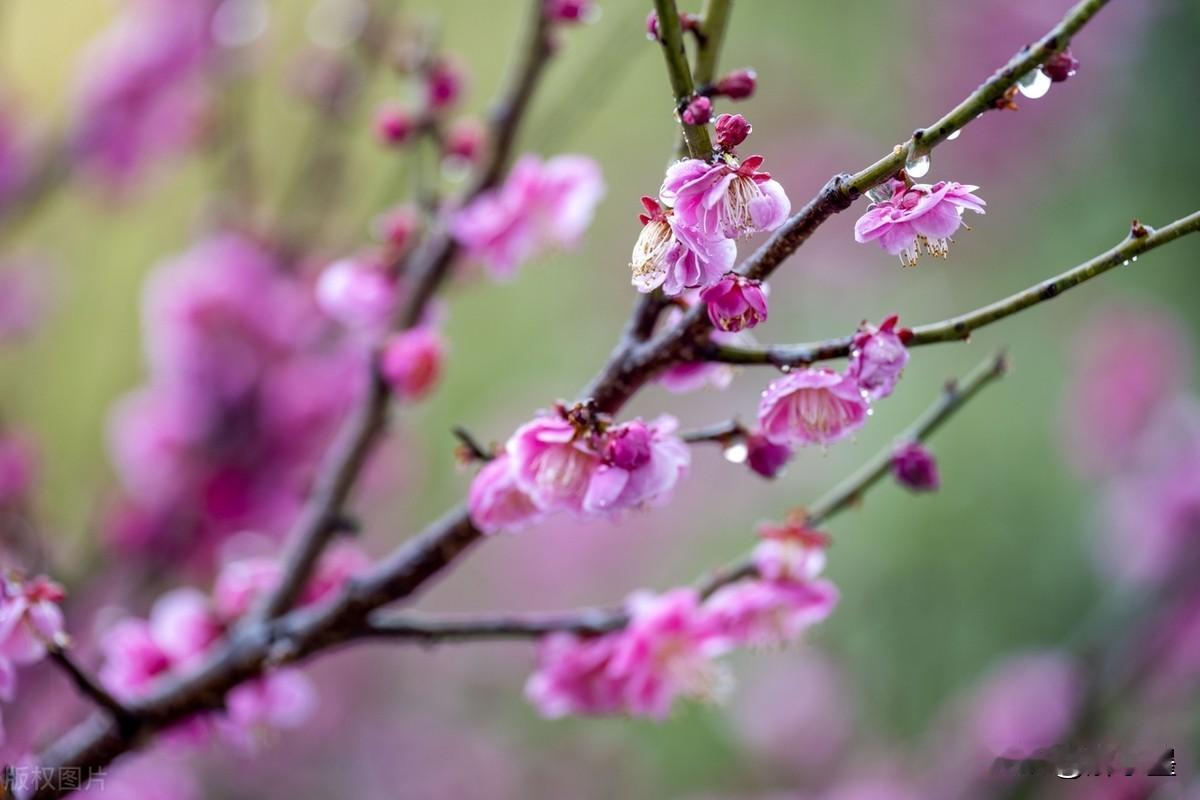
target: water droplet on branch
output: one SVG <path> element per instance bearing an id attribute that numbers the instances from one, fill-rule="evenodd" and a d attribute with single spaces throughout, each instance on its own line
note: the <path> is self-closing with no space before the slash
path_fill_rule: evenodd
<path id="1" fill-rule="evenodd" d="M 956 130 L 947 137 L 947 141 L 952 141 L 957 139 L 961 135 L 962 129 Z"/>
<path id="2" fill-rule="evenodd" d="M 1018 89 L 1023 96 L 1032 99 L 1037 99 L 1046 95 L 1052 84 L 1052 79 L 1038 67 L 1018 79 Z"/>
<path id="3" fill-rule="evenodd" d="M 931 160 L 928 153 L 914 154 L 910 154 L 905 163 L 905 170 L 909 177 L 916 179 L 922 178 L 929 173 L 931 166 Z"/>
<path id="4" fill-rule="evenodd" d="M 745 462 L 748 456 L 748 448 L 744 443 L 739 442 L 730 445 L 725 448 L 723 452 L 724 458 L 729 462 L 735 464 L 741 464 Z"/>

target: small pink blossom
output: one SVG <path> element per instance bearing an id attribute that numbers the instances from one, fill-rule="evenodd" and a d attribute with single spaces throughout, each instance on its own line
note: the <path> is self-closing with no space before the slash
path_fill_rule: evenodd
<path id="1" fill-rule="evenodd" d="M 543 10 L 546 18 L 557 23 L 574 24 L 591 21 L 598 16 L 599 10 L 593 0 L 544 0 Z"/>
<path id="2" fill-rule="evenodd" d="M 344 538 L 331 544 L 322 555 L 312 576 L 302 591 L 298 601 L 301 606 L 320 602 L 336 595 L 349 580 L 367 570 L 372 560 L 357 542 Z"/>
<path id="3" fill-rule="evenodd" d="M 513 470 L 511 460 L 507 453 L 501 453 L 485 465 L 472 482 L 468 496 L 468 508 L 473 522 L 484 534 L 492 534 L 504 530 L 519 530 L 535 523 L 542 518 L 542 512 L 528 495 L 518 487 Z"/>
<path id="4" fill-rule="evenodd" d="M 767 581 L 806 582 L 814 581 L 823 570 L 826 562 L 825 551 L 829 543 L 827 535 L 809 528 L 802 518 L 793 518 L 780 523 L 766 523 L 760 526 L 758 531 L 760 539 L 753 552 L 752 557 L 758 576 Z"/>
<path id="5" fill-rule="evenodd" d="M 1076 74 L 1080 63 L 1071 53 L 1069 49 L 1053 55 L 1042 65 L 1042 70 L 1054 83 L 1063 82 Z"/>
<path id="6" fill-rule="evenodd" d="M 893 453 L 891 465 L 892 474 L 901 485 L 915 492 L 935 491 L 940 484 L 937 462 L 931 453 L 920 442 L 907 442 L 898 447 Z"/>
<path id="7" fill-rule="evenodd" d="M 231 561 L 223 566 L 218 574 L 213 591 L 213 606 L 218 616 L 225 622 L 232 622 L 250 610 L 259 599 L 278 585 L 282 572 L 280 561 L 273 557 L 248 557 Z M 300 594 L 299 605 L 307 605 L 319 602 L 335 594 L 351 577 L 364 571 L 370 565 L 370 559 L 356 542 L 341 540 L 330 545 L 321 556 L 312 576 Z"/>
<path id="8" fill-rule="evenodd" d="M 442 58 L 435 62 L 425 75 L 426 100 L 430 108 L 437 110 L 445 110 L 457 102 L 465 89 L 466 81 L 466 70 L 456 59 Z"/>
<path id="9" fill-rule="evenodd" d="M 0 661 L 6 666 L 31 664 L 45 657 L 47 644 L 60 637 L 63 632 L 64 622 L 59 604 L 65 595 L 61 587 L 44 576 L 24 581 L 17 574 L 0 577 Z"/>
<path id="10" fill-rule="evenodd" d="M 555 634 L 544 638 L 539 651 L 538 667 L 528 680 L 525 690 L 526 696 L 544 718 L 558 718 L 574 714 L 599 715 L 616 714 L 625 710 L 624 683 L 620 676 L 610 671 L 611 661 L 619 640 L 618 634 L 584 638 L 569 634 Z"/>
<path id="11" fill-rule="evenodd" d="M 752 126 L 741 114 L 721 114 L 716 119 L 714 126 L 716 144 L 724 150 L 731 150 L 744 142 L 752 132 Z"/>
<path id="12" fill-rule="evenodd" d="M 255 749 L 257 739 L 270 730 L 293 730 L 305 724 L 316 710 L 317 692 L 311 681 L 301 671 L 294 669 L 277 669 L 260 678 L 243 683 L 230 691 L 226 698 L 226 714 L 218 720 L 218 727 L 228 740 L 251 752 Z"/>
<path id="13" fill-rule="evenodd" d="M 854 336 L 848 373 L 855 378 L 871 400 L 877 400 L 890 396 L 910 357 L 904 342 L 911 337 L 911 331 L 897 328 L 898 316 L 888 316 L 878 327 L 864 322 Z"/>
<path id="14" fill-rule="evenodd" d="M 729 155 L 714 165 L 698 159 L 678 161 L 669 168 L 660 192 L 661 199 L 674 210 L 684 226 L 702 231 L 707 236 L 722 236 L 728 239 L 740 238 L 762 231 L 774 230 L 786 220 L 791 208 L 790 201 L 780 184 L 772 179 L 768 173 L 757 171 L 763 162 L 763 157 L 754 155 L 739 163 Z"/>
<path id="15" fill-rule="evenodd" d="M 854 378 L 821 368 L 809 368 L 793 372 L 772 382 L 764 392 L 759 408 L 759 426 L 764 436 L 773 443 L 793 445 L 830 444 L 843 438 L 859 428 L 866 422 L 869 406 Z"/>
<path id="16" fill-rule="evenodd" d="M 397 290 L 394 280 L 387 275 L 380 265 L 357 259 L 344 259 L 332 263 L 324 269 L 318 279 L 315 289 L 316 302 L 323 313 L 349 328 L 360 330 L 379 330 L 386 327 L 395 309 L 397 301 Z"/>
<path id="17" fill-rule="evenodd" d="M 150 635 L 175 666 L 187 666 L 198 660 L 222 634 L 223 626 L 217 617 L 207 596 L 195 589 L 180 588 L 163 595 L 154 603 L 148 620 Z"/>
<path id="18" fill-rule="evenodd" d="M 676 484 L 687 475 L 690 464 L 690 452 L 686 444 L 675 435 L 677 422 L 673 417 L 664 416 L 648 424 L 639 419 L 613 427 L 606 432 L 602 449 L 603 461 L 592 474 L 583 504 L 584 511 L 590 513 L 609 513 L 623 509 L 635 508 L 648 504 L 661 504 L 668 501 Z"/>
<path id="19" fill-rule="evenodd" d="M 393 104 L 383 105 L 377 112 L 375 119 L 375 130 L 376 136 L 381 143 L 388 146 L 397 146 L 405 144 L 412 136 L 417 128 L 417 122 L 408 110 Z"/>
<path id="20" fill-rule="evenodd" d="M 385 343 L 380 358 L 380 371 L 396 396 L 408 400 L 419 400 L 432 390 L 440 376 L 445 355 L 445 344 L 439 333 L 431 327 L 421 326 L 390 336 Z"/>
<path id="21" fill-rule="evenodd" d="M 536 506 L 543 511 L 569 510 L 579 514 L 583 513 L 593 475 L 603 462 L 599 453 L 595 451 L 583 433 L 567 420 L 556 416 L 541 416 L 521 427 L 511 437 L 506 448 L 510 458 L 515 482 L 520 490 L 529 496 Z"/>
<path id="22" fill-rule="evenodd" d="M 486 130 L 479 121 L 471 118 L 463 118 L 452 123 L 446 133 L 443 144 L 445 157 L 467 163 L 475 162 L 482 151 L 487 137 Z"/>
<path id="23" fill-rule="evenodd" d="M 976 745 L 995 756 L 1017 751 L 1022 757 L 1031 756 L 1036 749 L 1062 743 L 1062 737 L 1068 733 L 1080 701 L 1083 684 L 1077 667 L 1058 653 L 1044 652 L 1012 657 L 994 667 L 978 688 L 968 706 L 968 729 Z"/>
<path id="24" fill-rule="evenodd" d="M 642 197 L 642 203 L 647 213 L 639 217 L 643 227 L 635 245 L 631 259 L 632 283 L 640 292 L 647 293 L 661 286 L 665 295 L 677 296 L 687 289 L 709 286 L 719 280 L 722 274 L 732 267 L 736 256 L 736 244 L 730 239 L 707 237 L 680 224 L 677 216 L 669 209 L 663 209 L 652 197 Z"/>
<path id="25" fill-rule="evenodd" d="M 922 248 L 929 254 L 942 258 L 946 257 L 952 236 L 962 224 L 962 215 L 965 208 L 982 214 L 987 203 L 972 193 L 979 187 L 944 181 L 932 185 L 916 184 L 908 188 L 902 181 L 892 180 L 889 186 L 893 194 L 890 199 L 872 205 L 855 224 L 855 240 L 860 243 L 878 240 L 887 253 L 900 255 L 902 264 L 907 267 L 917 264 Z"/>
<path id="26" fill-rule="evenodd" d="M 721 588 L 707 600 L 705 606 L 712 619 L 712 625 L 720 631 L 719 640 L 731 646 L 772 647 L 795 641 L 808 628 L 829 616 L 838 602 L 838 592 L 831 582 L 822 580 L 803 582 L 743 580 Z"/>
<path id="27" fill-rule="evenodd" d="M 745 437 L 745 444 L 747 448 L 746 464 L 751 470 L 763 477 L 768 479 L 776 477 L 791 459 L 793 452 L 790 446 L 771 442 L 764 436 L 757 432 L 752 432 Z"/>
<path id="28" fill-rule="evenodd" d="M 453 216 L 450 226 L 455 238 L 466 250 L 469 257 L 485 264 L 496 278 L 511 278 L 518 266 L 551 247 L 573 248 L 590 224 L 595 208 L 604 191 L 602 176 L 596 162 L 581 156 L 559 156 L 544 162 L 532 155 L 526 155 L 515 164 L 503 185 L 482 193 Z"/>
<path id="29" fill-rule="evenodd" d="M 719 330 L 733 332 L 754 327 L 768 319 L 767 286 L 759 281 L 749 279 L 734 273 L 728 273 L 719 281 L 701 292 L 700 299 L 706 304 L 710 320 Z"/>

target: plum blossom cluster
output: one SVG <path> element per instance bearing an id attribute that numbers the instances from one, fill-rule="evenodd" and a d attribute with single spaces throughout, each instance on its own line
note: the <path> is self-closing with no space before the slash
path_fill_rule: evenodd
<path id="1" fill-rule="evenodd" d="M 678 296 L 690 289 L 707 289 L 720 283 L 736 259 L 736 239 L 779 227 L 790 213 L 790 203 L 781 185 L 760 169 L 764 159 L 755 155 L 740 161 L 728 151 L 713 164 L 696 158 L 677 162 L 669 168 L 657 199 L 645 197 L 641 200 L 646 212 L 639 217 L 643 227 L 631 256 L 632 284 L 644 293 L 659 288 L 670 297 Z M 766 318 L 765 292 L 756 283 L 732 276 L 727 285 L 711 298 L 723 310 L 713 315 L 724 331 L 750 327 Z M 742 136 L 750 133 L 746 123 Z"/>
<path id="2" fill-rule="evenodd" d="M 533 155 L 525 155 L 516 163 L 501 186 L 482 192 L 452 216 L 451 230 L 468 257 L 485 265 L 496 279 L 512 278 L 520 265 L 554 247 L 571 248 L 577 245 L 591 222 L 595 209 L 605 190 L 600 167 L 589 157 L 570 155 L 558 156 L 544 161 Z"/>
<path id="3" fill-rule="evenodd" d="M 276 559 L 248 558 L 229 562 L 219 572 L 211 598 L 195 588 L 174 589 L 156 600 L 147 619 L 129 617 L 116 622 L 100 639 L 105 661 L 99 675 L 104 687 L 122 701 L 135 700 L 152 691 L 165 676 L 198 665 L 232 625 L 253 606 L 256 600 L 278 584 L 282 570 Z M 225 710 L 198 715 L 177 725 L 172 734 L 185 743 L 201 743 L 214 734 L 240 747 L 253 747 L 259 735 L 270 729 L 292 729 L 304 724 L 317 703 L 314 686 L 299 670 L 281 667 L 231 690 L 225 699 Z M 301 596 L 301 604 L 317 603 L 331 596 L 350 577 L 367 566 L 367 556 L 354 544 L 342 541 L 325 553 Z"/>
<path id="4" fill-rule="evenodd" d="M 230 535 L 248 529 L 283 534 L 306 495 L 316 455 L 322 451 L 362 379 L 363 353 L 329 334 L 329 325 L 317 314 L 309 288 L 283 268 L 264 246 L 238 233 L 212 235 L 158 268 L 147 286 L 143 319 L 150 374 L 148 381 L 119 404 L 110 421 L 110 448 L 124 492 L 110 524 L 114 542 L 129 551 L 150 555 L 210 558 L 216 546 Z"/>
<path id="5" fill-rule="evenodd" d="M 675 589 L 660 595 L 636 593 L 627 601 L 628 625 L 618 631 L 588 638 L 566 633 L 548 636 L 540 649 L 538 669 L 527 682 L 526 695 L 544 716 L 627 714 L 665 719 L 678 697 L 717 699 L 729 685 L 728 673 L 715 659 L 739 647 L 777 646 L 796 640 L 809 627 L 830 615 L 838 600 L 833 584 L 820 578 L 827 539 L 795 520 L 779 525 L 765 525 L 760 532 L 763 538 L 754 553 L 758 576 L 728 584 L 707 597 L 690 588 Z"/>
<path id="6" fill-rule="evenodd" d="M 973 193 L 979 187 L 944 181 L 931 185 L 921 184 L 908 185 L 905 181 L 893 179 L 884 187 L 883 199 L 871 205 L 855 225 L 855 240 L 860 243 L 876 241 L 890 254 L 899 256 L 904 267 L 911 267 L 917 263 L 922 252 L 941 258 L 947 257 L 952 237 L 963 224 L 962 217 L 965 209 L 983 214 L 986 203 Z"/>
<path id="7" fill-rule="evenodd" d="M 10 702 L 14 699 L 17 688 L 16 667 L 33 664 L 45 658 L 48 646 L 59 646 L 64 638 L 64 620 L 59 604 L 65 595 L 62 587 L 43 576 L 26 580 L 15 572 L 0 576 L 0 700 Z M 0 745 L 4 738 L 3 726 L 0 724 Z"/>
<path id="8" fill-rule="evenodd" d="M 854 337 L 850 361 L 843 373 L 827 368 L 808 368 L 792 371 L 771 383 L 764 391 L 759 406 L 758 417 L 761 434 L 771 443 L 788 446 L 827 445 L 843 439 L 862 427 L 870 413 L 870 403 L 891 395 L 909 357 L 905 342 L 912 332 L 898 327 L 898 317 L 892 315 L 877 326 L 864 323 Z"/>
<path id="9" fill-rule="evenodd" d="M 561 407 L 522 426 L 512 436 L 502 451 L 480 471 L 471 486 L 468 504 L 473 522 L 486 534 L 526 526 L 553 512 L 565 511 L 580 517 L 610 517 L 625 510 L 666 503 L 690 466 L 690 451 L 676 433 L 676 419 L 665 415 L 649 423 L 638 418 L 618 425 L 580 405 L 570 410 Z"/>

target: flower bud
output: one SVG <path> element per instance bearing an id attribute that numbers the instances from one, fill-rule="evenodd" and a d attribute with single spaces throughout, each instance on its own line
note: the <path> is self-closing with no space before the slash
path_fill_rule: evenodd
<path id="1" fill-rule="evenodd" d="M 1076 73 L 1080 63 L 1067 49 L 1050 57 L 1042 66 L 1042 71 L 1054 82 L 1063 82 Z"/>
<path id="2" fill-rule="evenodd" d="M 772 443 L 758 432 L 746 435 L 747 456 L 746 463 L 752 471 L 765 478 L 771 479 L 777 476 L 789 461 L 793 453 L 792 449 L 788 445 Z"/>
<path id="3" fill-rule="evenodd" d="M 447 59 L 441 59 L 430 68 L 425 77 L 426 85 L 426 97 L 429 107 L 435 110 L 443 110 L 455 104 L 462 94 L 466 78 L 464 70 L 454 61 Z"/>
<path id="4" fill-rule="evenodd" d="M 402 250 L 406 249 L 418 227 L 420 221 L 418 212 L 410 205 L 399 205 L 384 212 L 375 218 L 372 226 L 374 235 L 379 239 L 387 243 L 397 250 Z"/>
<path id="5" fill-rule="evenodd" d="M 714 94 L 725 96 L 732 100 L 740 100 L 749 98 L 755 93 L 757 78 L 755 71 L 747 68 L 742 68 L 734 71 L 721 78 L 714 87 Z"/>
<path id="6" fill-rule="evenodd" d="M 465 162 L 474 162 L 480 154 L 486 137 L 485 129 L 476 119 L 464 118 L 456 121 L 452 124 L 446 134 L 444 142 L 444 153 L 446 157 Z"/>
<path id="7" fill-rule="evenodd" d="M 681 115 L 683 122 L 687 124 L 696 126 L 705 124 L 711 119 L 712 104 L 708 97 L 701 96 L 694 96 L 685 108 Z"/>
<path id="8" fill-rule="evenodd" d="M 419 327 L 390 336 L 380 356 L 380 371 L 392 390 L 398 397 L 408 400 L 417 400 L 427 394 L 436 383 L 441 371 L 445 347 L 440 335 L 432 328 Z"/>
<path id="9" fill-rule="evenodd" d="M 709 317 L 715 327 L 722 331 L 734 332 L 753 327 L 767 319 L 768 311 L 765 288 L 760 282 L 729 272 L 715 284 L 703 290 L 699 298 L 706 303 Z"/>
<path id="10" fill-rule="evenodd" d="M 909 442 L 900 446 L 894 451 L 891 466 L 892 472 L 897 481 L 903 486 L 914 492 L 934 491 L 941 485 L 936 461 L 931 453 L 918 442 Z"/>
<path id="11" fill-rule="evenodd" d="M 740 114 L 722 114 L 717 117 L 715 124 L 716 144 L 724 150 L 731 150 L 746 140 L 752 131 L 752 125 Z"/>
<path id="12" fill-rule="evenodd" d="M 593 0 L 545 0 L 543 8 L 547 21 L 570 24 L 590 22 L 598 16 L 598 9 Z"/>
<path id="13" fill-rule="evenodd" d="M 416 125 L 412 115 L 406 110 L 396 105 L 385 105 L 379 109 L 376 116 L 375 123 L 376 136 L 382 144 L 392 146 L 402 145 L 409 140 L 416 129 Z"/>

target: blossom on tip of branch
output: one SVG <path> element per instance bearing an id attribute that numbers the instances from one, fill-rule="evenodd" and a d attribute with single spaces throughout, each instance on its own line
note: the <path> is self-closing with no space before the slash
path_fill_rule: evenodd
<path id="1" fill-rule="evenodd" d="M 759 408 L 759 425 L 764 436 L 774 443 L 794 446 L 833 443 L 847 436 L 864 424 L 868 415 L 869 406 L 855 378 L 822 368 L 809 368 L 788 374 L 771 383 L 763 393 Z"/>
<path id="2" fill-rule="evenodd" d="M 911 331 L 897 328 L 898 316 L 892 314 L 877 327 L 868 323 L 863 323 L 853 338 L 848 374 L 854 377 L 869 399 L 874 400 L 885 398 L 891 394 L 909 359 L 905 341 L 911 337 Z"/>
<path id="3" fill-rule="evenodd" d="M 741 114 L 721 114 L 716 119 L 714 126 L 716 144 L 723 150 L 731 150 L 745 141 L 752 132 L 752 126 Z"/>
<path id="4" fill-rule="evenodd" d="M 534 155 L 525 155 L 514 166 L 502 186 L 484 192 L 454 214 L 450 224 L 454 237 L 466 250 L 469 257 L 486 265 L 495 278 L 511 278 L 520 264 L 553 246 L 569 248 L 575 246 L 590 224 L 597 204 L 604 193 L 604 185 L 599 166 L 591 159 L 581 156 L 559 156 L 543 162 Z"/>
<path id="5" fill-rule="evenodd" d="M 700 292 L 700 301 L 705 302 L 710 320 L 718 330 L 732 332 L 752 328 L 768 319 L 767 286 L 760 281 L 749 279 L 734 273 L 728 273 L 719 281 Z"/>
<path id="6" fill-rule="evenodd" d="M 642 197 L 642 203 L 647 213 L 639 216 L 643 228 L 635 244 L 630 264 L 632 271 L 632 284 L 643 294 L 661 286 L 665 295 L 678 296 L 687 289 L 709 286 L 719 280 L 721 275 L 733 266 L 736 255 L 736 245 L 732 240 L 707 236 L 698 231 L 682 225 L 671 209 L 664 209 L 652 197 Z"/>
<path id="7" fill-rule="evenodd" d="M 728 155 L 713 165 L 698 159 L 688 159 L 675 163 L 669 168 L 660 192 L 662 201 L 672 207 L 685 226 L 702 231 L 706 235 L 734 239 L 777 228 L 786 220 L 791 208 L 790 201 L 780 184 L 767 173 L 757 171 L 763 162 L 762 156 L 751 156 L 740 163 Z"/>
<path id="8" fill-rule="evenodd" d="M 395 395 L 406 400 L 419 400 L 431 391 L 440 376 L 445 353 L 445 344 L 439 333 L 431 327 L 422 326 L 394 334 L 385 341 L 380 358 L 379 370 Z"/>
<path id="9" fill-rule="evenodd" d="M 918 184 L 908 187 L 901 181 L 893 179 L 889 184 L 892 194 L 890 199 L 871 205 L 867 211 L 855 224 L 855 240 L 860 243 L 877 240 L 888 253 L 899 256 L 905 267 L 916 265 L 922 251 L 944 259 L 948 253 L 951 237 L 962 224 L 963 211 L 967 209 L 983 214 L 986 203 L 974 194 L 977 186 L 942 181 L 932 185 Z"/>
<path id="10" fill-rule="evenodd" d="M 898 483 L 914 492 L 934 491 L 939 488 L 940 481 L 937 463 L 933 455 L 919 442 L 912 441 L 902 444 L 892 453 L 891 470 Z"/>

